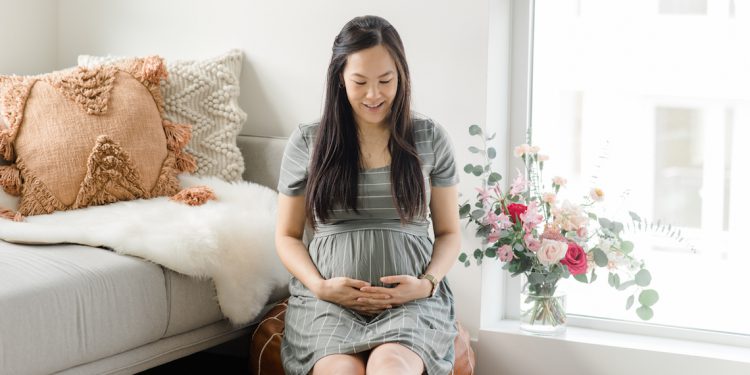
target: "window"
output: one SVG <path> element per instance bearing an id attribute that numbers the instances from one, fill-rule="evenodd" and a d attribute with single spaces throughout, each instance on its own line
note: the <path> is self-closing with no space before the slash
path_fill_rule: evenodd
<path id="1" fill-rule="evenodd" d="M 750 74 L 750 2 L 729 0 L 653 1 L 599 0 L 535 0 L 534 10 L 530 108 L 531 142 L 553 157 L 545 167 L 545 177 L 563 175 L 570 181 L 567 191 L 575 198 L 597 185 L 607 193 L 607 206 L 627 223 L 627 209 L 656 222 L 669 223 L 680 230 L 689 245 L 678 243 L 663 234 L 639 231 L 630 232 L 638 255 L 646 261 L 653 276 L 653 287 L 661 294 L 651 323 L 673 326 L 750 335 L 750 320 L 746 319 L 745 289 L 750 254 L 742 233 L 750 227 L 750 171 L 744 164 L 750 160 Z M 568 312 L 577 316 L 639 321 L 634 311 L 625 311 L 626 293 L 614 291 L 603 278 L 593 285 L 583 285 L 569 278 L 565 283 L 569 291 Z"/>

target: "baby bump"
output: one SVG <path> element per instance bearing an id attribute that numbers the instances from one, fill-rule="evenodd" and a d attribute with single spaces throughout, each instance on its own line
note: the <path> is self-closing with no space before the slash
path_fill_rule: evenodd
<path id="1" fill-rule="evenodd" d="M 373 229 L 351 231 L 314 237 L 309 246 L 310 255 L 322 276 L 327 279 L 335 277 L 347 277 L 367 281 L 374 285 L 382 285 L 379 280 L 381 276 L 400 275 L 411 275 L 416 276 L 422 273 L 431 259 L 432 244 L 428 237 L 401 232 L 394 230 L 383 230 Z"/>

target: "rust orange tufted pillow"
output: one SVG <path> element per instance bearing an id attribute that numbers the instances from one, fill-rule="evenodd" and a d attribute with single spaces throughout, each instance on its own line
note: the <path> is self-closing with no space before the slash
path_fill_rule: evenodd
<path id="1" fill-rule="evenodd" d="M 271 308 L 264 316 L 254 331 L 251 338 L 249 361 L 250 374 L 257 375 L 284 375 L 281 359 L 281 343 L 283 336 L 285 315 L 288 305 L 286 298 Z M 455 352 L 455 360 L 452 375 L 473 375 L 475 366 L 475 354 L 470 345 L 470 334 L 456 321 L 458 334 L 454 342 Z"/>
<path id="2" fill-rule="evenodd" d="M 0 76 L 0 157 L 10 161 L 12 165 L 0 165 L 0 185 L 9 194 L 20 196 L 18 213 L 28 216 L 134 199 L 173 195 L 179 191 L 178 172 L 195 170 L 195 160 L 183 150 L 191 137 L 190 125 L 172 123 L 164 119 L 163 101 L 159 89 L 160 80 L 167 75 L 162 58 L 154 56 L 90 68 L 81 67 L 32 77 Z"/>

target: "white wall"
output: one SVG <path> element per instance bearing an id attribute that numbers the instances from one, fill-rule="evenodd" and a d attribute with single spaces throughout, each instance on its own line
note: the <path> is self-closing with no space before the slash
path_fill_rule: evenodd
<path id="1" fill-rule="evenodd" d="M 170 59 L 210 57 L 232 48 L 243 49 L 247 58 L 243 68 L 240 104 L 249 115 L 243 134 L 287 136 L 297 124 L 318 119 L 322 107 L 324 79 L 333 39 L 343 25 L 354 16 L 372 14 L 383 16 L 397 28 L 404 42 L 413 80 L 414 109 L 435 119 L 446 127 L 455 144 L 460 167 L 473 160 L 466 149 L 468 138 L 467 126 L 474 123 L 483 125 L 486 117 L 488 0 L 457 1 L 443 0 L 382 0 L 378 1 L 330 0 L 317 2 L 305 0 L 252 1 L 226 0 L 205 1 L 165 0 L 59 0 L 59 28 L 57 57 L 59 68 L 74 65 L 78 54 L 136 55 L 159 54 Z M 458 317 L 474 337 L 478 337 L 480 271 L 475 267 L 467 269 L 458 264 L 449 275 L 455 296 Z M 472 186 L 475 182 L 462 173 L 463 182 L 460 188 L 464 194 L 474 194 Z M 465 237 L 465 251 L 473 250 L 477 245 L 468 233 Z"/>
<path id="2" fill-rule="evenodd" d="M 54 0 L 0 0 L 0 28 L 2 35 L 0 39 L 0 50 L 3 54 L 0 58 L 0 74 L 17 74 L 22 75 L 44 73 L 55 69 L 56 65 L 57 6 L 58 2 Z"/>

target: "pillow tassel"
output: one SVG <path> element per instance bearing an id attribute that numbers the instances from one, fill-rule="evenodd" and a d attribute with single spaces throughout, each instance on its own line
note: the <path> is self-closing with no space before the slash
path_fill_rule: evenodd
<path id="1" fill-rule="evenodd" d="M 6 193 L 15 196 L 21 196 L 21 180 L 20 171 L 14 164 L 9 166 L 0 166 L 0 185 Z"/>
<path id="2" fill-rule="evenodd" d="M 13 149 L 11 145 L 11 135 L 9 129 L 0 130 L 0 157 L 6 160 L 12 160 L 14 157 Z"/>
<path id="3" fill-rule="evenodd" d="M 149 56 L 144 58 L 140 62 L 140 69 L 139 73 L 141 78 L 153 84 L 159 84 L 162 79 L 166 79 L 168 75 L 166 66 L 162 58 L 158 56 Z"/>
<path id="4" fill-rule="evenodd" d="M 187 145 L 191 138 L 192 134 L 192 130 L 191 125 L 174 123 L 168 120 L 163 120 L 163 125 L 166 137 L 167 144 L 167 148 L 172 151 L 177 152 L 181 151 Z"/>
<path id="5" fill-rule="evenodd" d="M 0 218 L 2 218 L 18 222 L 21 222 L 25 220 L 25 217 L 19 212 L 4 208 L 0 207 Z"/>
<path id="6" fill-rule="evenodd" d="M 175 152 L 176 160 L 176 167 L 178 171 L 192 173 L 196 171 L 197 165 L 195 160 L 192 155 L 185 152 Z"/>
<path id="7" fill-rule="evenodd" d="M 211 187 L 200 185 L 198 186 L 188 187 L 171 197 L 170 200 L 186 204 L 192 206 L 204 205 L 208 200 L 218 200 Z"/>

